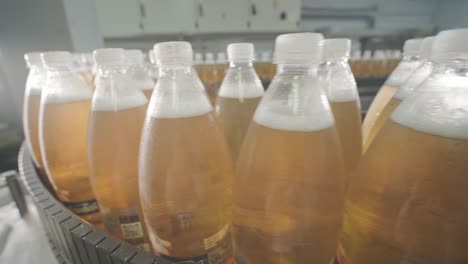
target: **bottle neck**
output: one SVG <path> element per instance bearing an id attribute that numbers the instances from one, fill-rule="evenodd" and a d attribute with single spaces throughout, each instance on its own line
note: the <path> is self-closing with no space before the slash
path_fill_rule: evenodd
<path id="1" fill-rule="evenodd" d="M 172 65 L 169 66 L 165 65 L 161 65 L 159 68 L 159 77 L 162 78 L 166 77 L 174 78 L 178 76 L 187 75 L 193 75 L 193 69 L 191 65 L 178 65 L 174 66 Z"/>
<path id="2" fill-rule="evenodd" d="M 108 76 L 106 75 L 118 74 L 122 73 L 124 68 L 123 67 L 122 65 L 98 65 L 97 70 L 97 74 L 99 75 Z"/>
<path id="3" fill-rule="evenodd" d="M 295 75 L 304 75 L 312 73 L 318 68 L 318 63 L 314 63 L 312 64 L 281 64 L 277 65 L 277 74 L 282 75 L 286 74 Z"/>

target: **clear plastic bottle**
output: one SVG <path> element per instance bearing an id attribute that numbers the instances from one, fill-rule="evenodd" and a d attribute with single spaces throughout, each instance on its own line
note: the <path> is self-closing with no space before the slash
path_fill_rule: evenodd
<path id="1" fill-rule="evenodd" d="M 218 84 L 217 84 L 219 87 L 224 79 L 227 68 L 228 68 L 227 65 L 226 53 L 222 52 L 219 52 L 217 55 L 216 65 L 217 75 L 217 80 Z"/>
<path id="2" fill-rule="evenodd" d="M 132 85 L 141 90 L 142 90 L 146 97 L 150 100 L 155 84 L 153 80 L 144 67 L 144 60 L 143 53 L 139 50 L 134 49 L 130 50 L 125 50 L 125 62 L 127 74 L 131 79 Z"/>
<path id="3" fill-rule="evenodd" d="M 434 62 L 433 71 L 415 93 L 405 98 L 393 113 L 366 153 L 361 164 L 358 177 L 351 183 L 347 197 L 345 215 L 340 244 L 340 263 L 381 264 L 407 263 L 422 264 L 441 264 L 468 263 L 468 255 L 466 248 L 468 237 L 468 208 L 466 187 L 468 183 L 466 158 L 468 154 L 468 48 L 468 29 L 441 31 L 435 38 L 431 57 Z"/>
<path id="4" fill-rule="evenodd" d="M 368 148 L 372 142 L 378 134 L 390 116 L 393 112 L 398 106 L 404 98 L 414 91 L 430 74 L 432 69 L 432 63 L 429 59 L 432 47 L 433 37 L 428 37 L 423 40 L 419 54 L 420 60 L 420 65 L 415 69 L 404 83 L 403 83 L 380 113 L 369 133 L 367 142 L 366 147 Z"/>
<path id="5" fill-rule="evenodd" d="M 46 52 L 42 54 L 42 60 L 47 69 L 47 78 L 42 94 L 40 110 L 40 126 L 39 133 L 41 153 L 46 170 L 58 198 L 72 211 L 86 220 L 95 223 L 101 222 L 98 206 L 90 184 L 87 155 L 87 136 L 88 120 L 92 95 L 92 90 L 81 76 L 73 69 L 71 53 L 57 51 L 55 52 Z"/>
<path id="6" fill-rule="evenodd" d="M 194 64 L 193 66 L 196 71 L 198 75 L 200 80 L 203 78 L 204 74 L 203 70 L 204 66 L 204 64 L 203 55 L 200 53 L 195 53 L 194 56 Z"/>
<path id="7" fill-rule="evenodd" d="M 364 150 L 365 152 L 370 143 L 369 139 L 373 137 L 371 134 L 372 129 L 384 109 L 398 89 L 421 63 L 419 56 L 420 46 L 421 48 L 422 39 L 411 39 L 406 41 L 403 49 L 404 51 L 404 55 L 403 59 L 397 67 L 387 79 L 373 100 L 368 110 L 363 122 L 363 135 Z"/>
<path id="8" fill-rule="evenodd" d="M 359 78 L 363 75 L 362 70 L 362 62 L 361 51 L 359 50 L 357 50 L 353 52 L 350 59 L 350 64 L 353 75 L 357 78 Z"/>
<path id="9" fill-rule="evenodd" d="M 323 36 L 314 32 L 279 35 L 276 39 L 274 57 L 274 62 L 278 64 L 278 71 L 258 107 L 244 141 L 238 160 L 234 189 L 234 216 L 233 221 L 235 258 L 238 263 L 329 263 L 334 256 L 343 213 L 344 191 L 344 172 L 339 144 L 339 139 L 334 126 L 334 118 L 317 73 L 322 53 Z"/>
<path id="10" fill-rule="evenodd" d="M 148 75 L 152 78 L 154 83 L 156 83 L 158 78 L 159 72 L 157 59 L 155 53 L 154 55 L 154 51 L 152 49 L 148 51 L 148 53 L 149 63 L 147 71 L 148 71 Z"/>
<path id="11" fill-rule="evenodd" d="M 211 104 L 192 67 L 192 50 L 189 42 L 167 42 L 155 44 L 155 49 L 160 51 L 160 78 L 157 84 L 148 109 L 141 141 L 139 171 L 140 200 L 153 249 L 158 254 L 176 263 L 204 263 L 223 264 L 232 262 L 231 235 L 232 186 L 232 166 L 224 136 L 216 123 Z"/>
<path id="12" fill-rule="evenodd" d="M 128 53 L 122 49 L 99 49 L 94 52 L 95 61 L 98 67 L 96 87 L 92 102 L 88 134 L 88 157 L 91 182 L 98 201 L 107 231 L 118 238 L 145 249 L 149 251 L 149 244 L 144 225 L 139 201 L 138 178 L 138 162 L 139 146 L 146 109 L 147 100 L 141 89 L 125 71 L 124 57 L 128 59 Z"/>
<path id="13" fill-rule="evenodd" d="M 371 78 L 372 76 L 373 71 L 372 64 L 372 52 L 369 50 L 365 50 L 362 55 L 361 61 L 362 67 L 362 73 L 361 77 L 366 78 Z"/>
<path id="14" fill-rule="evenodd" d="M 204 84 L 209 98 L 211 103 L 214 105 L 218 91 L 219 87 L 218 78 L 218 73 L 214 58 L 214 54 L 209 52 L 205 54 L 205 61 L 202 78 L 201 79 Z"/>
<path id="15" fill-rule="evenodd" d="M 372 77 L 376 78 L 380 78 L 384 76 L 385 76 L 386 65 L 387 63 L 387 59 L 383 50 L 375 50 L 371 62 L 371 66 L 373 70 L 372 75 Z"/>
<path id="16" fill-rule="evenodd" d="M 333 113 L 335 118 L 336 126 L 340 141 L 347 179 L 349 181 L 358 166 L 362 153 L 361 111 L 359 94 L 357 89 L 356 82 L 349 66 L 348 61 L 351 45 L 350 39 L 326 39 L 324 43 L 324 57 L 325 63 L 322 65 L 326 78 L 323 85 Z"/>
<path id="17" fill-rule="evenodd" d="M 229 61 L 229 68 L 221 85 L 216 102 L 216 116 L 219 124 L 223 131 L 230 149 L 231 157 L 235 165 L 238 156 L 239 150 L 251 121 L 256 108 L 264 93 L 264 88 L 252 65 L 254 52 L 254 46 L 250 43 L 236 43 L 228 45 L 227 50 Z"/>
<path id="18" fill-rule="evenodd" d="M 92 72 L 92 61 L 91 54 L 87 53 L 79 53 L 77 54 L 80 66 L 80 73 L 85 80 L 92 89 L 94 85 L 94 78 Z"/>
<path id="19" fill-rule="evenodd" d="M 255 69 L 259 77 L 264 84 L 268 82 L 269 83 L 268 77 L 267 66 L 270 62 L 271 64 L 271 54 L 268 52 L 262 52 L 258 59 L 258 60 L 255 61 L 254 66 Z"/>
<path id="20" fill-rule="evenodd" d="M 46 71 L 40 57 L 40 53 L 26 53 L 24 58 L 29 69 L 28 78 L 27 76 L 24 100 L 23 119 L 24 134 L 26 139 L 26 143 L 31 152 L 34 163 L 38 169 L 43 169 L 43 163 L 40 151 L 39 136 L 39 114 L 41 95 L 46 79 Z"/>

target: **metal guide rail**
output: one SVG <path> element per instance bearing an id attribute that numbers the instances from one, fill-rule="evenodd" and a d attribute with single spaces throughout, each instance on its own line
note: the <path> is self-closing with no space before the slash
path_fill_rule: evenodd
<path id="1" fill-rule="evenodd" d="M 57 259 L 60 264 L 122 264 L 126 263 L 133 264 L 171 264 L 172 262 L 167 261 L 142 250 L 99 230 L 81 219 L 66 208 L 44 187 L 37 174 L 28 150 L 23 143 L 18 159 L 18 165 L 20 173 L 20 177 L 28 193 L 31 197 L 38 209 L 39 214 L 51 247 Z"/>

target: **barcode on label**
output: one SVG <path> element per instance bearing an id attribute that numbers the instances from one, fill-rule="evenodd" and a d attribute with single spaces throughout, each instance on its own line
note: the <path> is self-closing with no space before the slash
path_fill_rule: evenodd
<path id="1" fill-rule="evenodd" d="M 134 222 L 132 223 L 123 223 L 120 225 L 123 237 L 126 239 L 132 239 L 139 238 L 143 237 L 143 229 L 141 223 L 142 222 Z"/>

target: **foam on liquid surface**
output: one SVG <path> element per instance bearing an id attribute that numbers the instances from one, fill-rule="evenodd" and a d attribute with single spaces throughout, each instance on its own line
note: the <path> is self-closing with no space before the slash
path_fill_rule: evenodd
<path id="1" fill-rule="evenodd" d="M 345 66 L 341 65 L 336 66 L 332 66 L 324 65 L 324 70 L 320 72 L 323 86 L 326 94 L 329 100 L 335 102 L 346 102 L 359 100 L 359 95 L 357 89 L 356 83 L 351 71 L 348 65 Z"/>
<path id="2" fill-rule="evenodd" d="M 27 78 L 26 85 L 26 91 L 28 94 L 28 96 L 41 95 L 44 84 L 45 86 L 46 76 L 46 71 L 44 70 L 37 70 L 35 71 L 30 71 Z"/>
<path id="3" fill-rule="evenodd" d="M 77 89 L 64 92 L 46 92 L 46 97 L 45 102 L 49 104 L 60 104 L 76 102 L 85 100 L 89 100 L 91 99 L 93 94 L 91 89 L 88 87 L 84 87 L 81 89 Z"/>
<path id="4" fill-rule="evenodd" d="M 130 95 L 115 95 L 117 96 L 109 95 L 97 96 L 97 95 L 93 98 L 92 109 L 94 111 L 119 111 L 127 109 L 135 108 L 147 104 L 147 99 L 143 93 L 136 92 Z"/>
<path id="5" fill-rule="evenodd" d="M 419 93 L 406 98 L 394 112 L 391 118 L 393 121 L 403 126 L 411 128 L 421 132 L 444 137 L 464 140 L 468 140 L 468 89 L 467 84 L 464 84 L 465 87 L 451 87 L 447 89 L 431 93 L 429 92 Z M 466 81 L 464 77 L 461 81 Z M 425 86 L 420 88 L 424 90 Z"/>
<path id="6" fill-rule="evenodd" d="M 414 71 L 415 69 L 421 65 L 421 61 L 402 61 L 390 75 L 386 81 L 384 85 L 397 87 L 402 85 L 411 75 Z"/>
<path id="7" fill-rule="evenodd" d="M 263 96 L 264 92 L 263 86 L 261 84 L 246 84 L 241 87 L 240 86 L 233 83 L 223 83 L 220 88 L 218 95 L 218 96 L 228 98 L 254 98 Z"/>
<path id="8" fill-rule="evenodd" d="M 398 90 L 395 95 L 395 98 L 402 100 L 410 95 L 415 91 L 419 85 L 421 85 L 424 80 L 430 75 L 432 68 L 432 64 L 428 63 L 425 63 L 416 69 L 407 80 Z"/>
<path id="9" fill-rule="evenodd" d="M 247 67 L 243 68 L 242 67 L 238 68 L 229 68 L 219 90 L 218 95 L 219 96 L 227 98 L 254 98 L 263 96 L 264 92 L 263 86 L 259 78 L 252 67 Z"/>
<path id="10" fill-rule="evenodd" d="M 148 113 L 152 118 L 184 118 L 202 115 L 212 111 L 212 106 L 201 83 L 194 75 L 193 76 L 179 80 L 176 82 L 170 78 L 162 78 L 158 80 L 149 106 Z"/>
<path id="11" fill-rule="evenodd" d="M 330 127 L 334 125 L 334 119 L 328 104 L 326 97 L 323 95 L 317 99 L 321 100 L 310 104 L 306 109 L 301 109 L 291 101 L 290 104 L 279 102 L 269 102 L 265 104 L 261 102 L 254 116 L 254 121 L 259 124 L 271 128 L 280 130 L 309 132 L 321 130 Z"/>
<path id="12" fill-rule="evenodd" d="M 346 102 L 359 100 L 359 96 L 357 92 L 351 88 L 349 89 L 338 89 L 331 91 L 328 92 L 327 96 L 330 101 L 337 102 Z"/>

